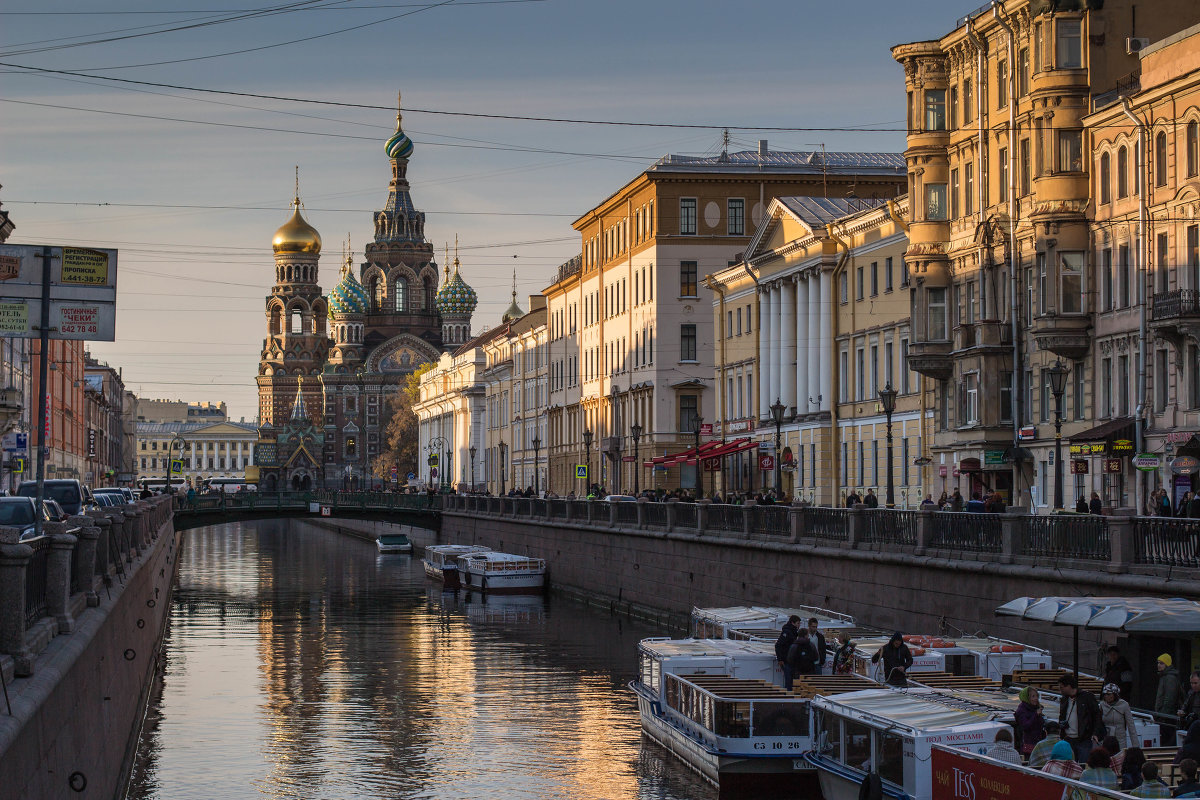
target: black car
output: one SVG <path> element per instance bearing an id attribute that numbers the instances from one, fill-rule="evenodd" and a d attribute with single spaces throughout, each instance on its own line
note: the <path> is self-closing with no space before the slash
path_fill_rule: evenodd
<path id="1" fill-rule="evenodd" d="M 0 497 L 0 526 L 22 528 L 21 541 L 33 536 L 35 528 L 36 516 L 36 506 L 34 500 L 26 497 Z M 43 520 L 47 519 L 43 513 Z"/>
<path id="2" fill-rule="evenodd" d="M 57 502 L 68 515 L 80 514 L 86 506 L 92 503 L 92 496 L 87 487 L 77 480 L 71 479 L 53 479 L 44 481 L 44 496 Z M 37 481 L 24 481 L 17 487 L 17 495 L 27 497 L 36 497 L 37 491 Z"/>

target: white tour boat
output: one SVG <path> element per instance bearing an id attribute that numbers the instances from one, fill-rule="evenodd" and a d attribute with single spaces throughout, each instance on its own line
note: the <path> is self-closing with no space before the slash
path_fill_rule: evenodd
<path id="1" fill-rule="evenodd" d="M 458 558 L 462 555 L 479 552 L 487 552 L 490 548 L 474 545 L 443 544 L 427 546 L 422 561 L 425 572 L 429 577 L 442 581 L 448 590 L 460 587 L 460 581 L 458 571 Z"/>
<path id="2" fill-rule="evenodd" d="M 817 769 L 823 800 L 857 800 L 863 780 L 870 771 L 879 774 L 885 796 L 894 800 L 930 800 L 934 792 L 930 750 L 935 743 L 983 755 L 994 742 L 997 730 L 1011 728 L 1008 715 L 950 696 L 928 690 L 900 690 L 881 688 L 848 693 L 833 697 L 817 696 L 812 701 L 813 748 L 804 757 Z"/>
<path id="3" fill-rule="evenodd" d="M 460 584 L 464 587 L 492 593 L 537 594 L 545 590 L 545 560 L 521 555 L 486 551 L 460 555 L 457 560 Z"/>
<path id="4" fill-rule="evenodd" d="M 947 673 L 960 676 L 975 676 L 1000 682 L 1017 670 L 1050 670 L 1052 663 L 1051 654 L 1046 650 L 1002 639 L 973 637 L 955 638 L 908 634 L 903 637 L 913 657 L 913 664 L 907 671 L 910 679 L 919 681 L 919 672 Z M 882 682 L 882 662 L 871 663 L 871 657 L 891 640 L 889 636 L 855 639 L 855 672 Z"/>
<path id="5" fill-rule="evenodd" d="M 382 533 L 377 540 L 377 546 L 380 553 L 413 553 L 413 546 L 411 541 L 406 533 Z"/>
<path id="6" fill-rule="evenodd" d="M 776 790 L 808 789 L 809 795 L 816 792 L 815 772 L 802 755 L 812 747 L 809 732 L 809 701 L 783 689 L 772 644 L 724 639 L 684 639 L 650 638 L 639 643 L 639 678 L 629 684 L 637 698 L 643 732 L 722 790 L 770 792 Z"/>
<path id="7" fill-rule="evenodd" d="M 691 634 L 697 638 L 722 638 L 742 640 L 775 640 L 785 624 L 792 615 L 799 616 L 806 625 L 809 619 L 817 618 L 819 630 L 828 637 L 857 627 L 853 616 L 820 608 L 808 606 L 799 606 L 792 608 L 756 606 L 736 606 L 732 607 L 708 608 L 693 607 L 691 614 Z"/>

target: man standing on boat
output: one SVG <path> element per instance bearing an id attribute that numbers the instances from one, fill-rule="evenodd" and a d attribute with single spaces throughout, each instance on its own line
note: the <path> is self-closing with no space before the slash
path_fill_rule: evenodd
<path id="1" fill-rule="evenodd" d="M 816 665 L 813 674 L 821 674 L 827 658 L 828 650 L 825 637 L 819 629 L 819 624 L 817 618 L 813 617 L 808 620 L 808 628 L 810 640 L 814 645 L 816 652 Z"/>
<path id="2" fill-rule="evenodd" d="M 788 654 L 799 633 L 799 625 L 802 619 L 797 615 L 792 615 L 783 627 L 775 646 L 775 652 L 784 677 L 784 688 L 790 691 L 793 687 L 793 674 L 788 661 Z"/>
<path id="3" fill-rule="evenodd" d="M 872 663 L 877 663 L 882 660 L 885 682 L 896 687 L 907 687 L 906 670 L 914 664 L 911 652 L 903 640 L 902 632 L 896 631 L 888 643 L 878 650 L 872 657 Z"/>
<path id="4" fill-rule="evenodd" d="M 1098 701 L 1091 692 L 1079 689 L 1076 677 L 1070 674 L 1063 674 L 1058 681 L 1061 695 L 1059 717 L 1063 738 L 1070 743 L 1078 762 L 1085 762 L 1092 749 L 1099 744 L 1099 735 L 1103 724 Z"/>

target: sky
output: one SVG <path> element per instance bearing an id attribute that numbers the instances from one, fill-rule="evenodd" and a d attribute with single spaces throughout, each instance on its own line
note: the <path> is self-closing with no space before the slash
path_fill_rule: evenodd
<path id="1" fill-rule="evenodd" d="M 666 153 L 715 154 L 727 125 L 733 150 L 753 149 L 762 137 L 776 150 L 903 150 L 903 73 L 888 52 L 893 44 L 942 36 L 975 5 L 943 0 L 859 0 L 853 3 L 679 0 L 430 0 L 171 0 L 164 2 L 5 0 L 0 14 L 0 201 L 16 226 L 10 243 L 91 245 L 119 250 L 117 342 L 90 344 L 93 355 L 122 370 L 128 388 L 145 397 L 228 402 L 231 418 L 252 418 L 258 405 L 254 379 L 266 323 L 264 300 L 274 279 L 270 237 L 287 218 L 298 165 L 306 218 L 322 234 L 321 285 L 326 292 L 335 285 L 347 236 L 359 262 L 391 173 L 382 143 L 394 129 L 396 93 L 403 92 L 404 128 L 416 144 L 407 175 L 439 260 L 458 236 L 463 276 L 481 295 L 473 330 L 495 325 L 510 301 L 514 269 L 521 306 L 548 284 L 554 269 L 581 250 L 572 221 Z M 656 124 L 645 126 L 506 120 L 434 113 L 440 112 Z M 294 101 L 290 98 L 364 105 L 358 109 Z M 195 88 L 280 97 L 276 99 L 198 92 Z"/>

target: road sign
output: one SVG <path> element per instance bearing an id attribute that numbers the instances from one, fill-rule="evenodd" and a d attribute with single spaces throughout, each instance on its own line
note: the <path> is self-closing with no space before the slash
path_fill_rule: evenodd
<path id="1" fill-rule="evenodd" d="M 170 472 L 173 474 L 181 474 L 183 470 L 183 461 L 180 459 L 173 459 L 170 463 Z"/>
<path id="2" fill-rule="evenodd" d="M 439 455 L 436 453 L 431 453 L 428 457 L 427 462 L 429 466 L 434 467 L 438 466 L 439 462 Z"/>
<path id="3" fill-rule="evenodd" d="M 576 465 L 576 477 L 580 479 L 588 479 L 588 465 Z"/>
<path id="4" fill-rule="evenodd" d="M 430 475 L 431 481 L 437 479 L 438 475 L 438 471 L 437 467 L 433 467 L 430 471 Z"/>
<path id="5" fill-rule="evenodd" d="M 774 470 L 775 464 L 775 460 L 773 455 L 760 455 L 758 459 L 759 469 L 763 471 L 769 471 Z"/>
<path id="6" fill-rule="evenodd" d="M 50 246 L 50 338 L 115 341 L 115 312 L 117 269 L 117 251 L 109 249 Z M 42 255 L 46 247 L 39 245 L 0 245 L 0 335 L 36 339 L 40 334 L 43 274 Z"/>
<path id="7" fill-rule="evenodd" d="M 26 465 L 26 459 L 22 457 L 12 459 L 12 472 L 18 474 L 24 473 Z"/>
<path id="8" fill-rule="evenodd" d="M 407 473 L 407 480 L 411 481 L 416 479 L 416 474 L 412 472 L 408 472 L 410 473 Z"/>

